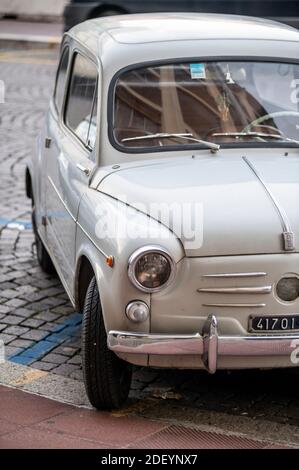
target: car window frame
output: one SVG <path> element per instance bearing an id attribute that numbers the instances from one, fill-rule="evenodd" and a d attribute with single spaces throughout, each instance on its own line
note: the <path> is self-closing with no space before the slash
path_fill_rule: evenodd
<path id="1" fill-rule="evenodd" d="M 99 105 L 97 108 L 97 116 L 96 120 L 97 124 L 97 135 L 94 148 L 92 148 L 77 135 L 71 127 L 67 124 L 66 119 L 67 105 L 70 93 L 71 82 L 72 78 L 72 74 L 74 67 L 76 57 L 78 54 L 83 57 L 87 60 L 94 65 L 97 73 L 97 78 L 92 103 L 91 110 L 93 110 L 95 103 L 95 99 L 99 100 L 99 93 L 100 71 L 97 63 L 94 57 L 92 57 L 76 45 L 71 52 L 71 58 L 69 66 L 69 70 L 62 112 L 61 115 L 61 124 L 67 132 L 87 153 L 87 157 L 89 161 L 95 162 L 95 157 L 94 153 L 98 136 L 98 115 Z M 92 112 L 91 117 L 92 119 Z"/>
<path id="2" fill-rule="evenodd" d="M 66 94 L 69 78 L 70 66 L 72 54 L 70 44 L 67 42 L 63 44 L 60 54 L 59 63 L 57 69 L 55 81 L 55 84 L 53 93 L 52 98 L 55 110 L 58 116 L 61 115 L 64 109 Z M 56 101 L 56 95 L 58 78 L 63 58 L 66 51 L 67 49 L 68 51 L 69 56 L 68 58 L 68 62 L 67 66 L 65 79 L 62 102 L 61 104 L 61 108 L 59 110 Z"/>
<path id="3" fill-rule="evenodd" d="M 285 63 L 299 65 L 299 59 L 292 57 L 253 56 L 206 56 L 191 57 L 187 56 L 163 60 L 144 61 L 135 63 L 121 68 L 115 73 L 110 81 L 108 91 L 107 110 L 108 140 L 112 147 L 121 153 L 130 155 L 158 153 L 165 152 L 170 152 L 191 150 L 207 150 L 207 147 L 200 144 L 190 144 L 168 145 L 161 147 L 126 147 L 120 144 L 116 139 L 114 133 L 115 105 L 115 92 L 118 79 L 125 73 L 129 71 L 141 69 L 148 67 L 161 66 L 171 64 L 178 64 L 184 62 L 215 62 L 219 61 L 240 62 L 254 62 Z M 280 148 L 298 148 L 297 144 L 290 142 L 250 142 L 235 142 L 221 143 L 221 148 L 226 149 Z"/>

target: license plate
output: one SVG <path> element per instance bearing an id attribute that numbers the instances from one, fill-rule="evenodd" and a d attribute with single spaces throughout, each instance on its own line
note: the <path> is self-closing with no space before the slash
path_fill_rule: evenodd
<path id="1" fill-rule="evenodd" d="M 251 317 L 249 319 L 249 330 L 256 332 L 271 332 L 280 331 L 284 332 L 289 331 L 299 330 L 299 314 L 295 315 L 279 316 L 265 316 L 261 317 L 257 316 Z"/>

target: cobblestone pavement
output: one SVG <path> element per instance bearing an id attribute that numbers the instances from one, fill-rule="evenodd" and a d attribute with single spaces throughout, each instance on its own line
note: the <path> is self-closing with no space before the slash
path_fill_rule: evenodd
<path id="1" fill-rule="evenodd" d="M 30 220 L 30 201 L 25 198 L 24 181 L 25 160 L 35 149 L 38 132 L 43 122 L 44 114 L 52 87 L 55 68 L 55 53 L 47 51 L 0 52 L 0 79 L 6 82 L 6 104 L 0 104 L 0 146 L 1 150 L 0 169 L 0 337 L 6 345 L 5 351 L 7 359 L 82 381 L 80 350 L 80 326 L 81 316 L 73 310 L 58 278 L 45 275 L 37 264 Z M 213 376 L 197 371 L 139 370 L 134 373 L 131 397 L 133 401 L 149 397 L 171 401 L 177 406 L 222 412 L 228 415 L 250 416 L 256 419 L 265 419 L 299 426 L 299 406 L 298 377 L 297 370 L 220 372 Z"/>

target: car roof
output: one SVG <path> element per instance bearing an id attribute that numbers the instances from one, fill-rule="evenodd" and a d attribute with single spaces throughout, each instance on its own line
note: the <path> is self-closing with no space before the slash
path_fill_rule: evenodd
<path id="1" fill-rule="evenodd" d="M 75 38 L 84 36 L 86 42 L 93 42 L 88 40 L 96 37 L 100 38 L 105 32 L 117 43 L 124 44 L 136 44 L 153 43 L 169 41 L 175 41 L 209 39 L 254 39 L 284 41 L 299 41 L 299 30 L 280 23 L 260 18 L 234 15 L 185 13 L 157 13 L 150 14 L 119 15 L 89 20 L 76 26 L 70 30 L 69 34 Z"/>

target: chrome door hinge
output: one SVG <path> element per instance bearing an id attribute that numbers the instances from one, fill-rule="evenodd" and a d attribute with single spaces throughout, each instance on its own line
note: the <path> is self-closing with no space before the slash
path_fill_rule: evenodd
<path id="1" fill-rule="evenodd" d="M 49 149 L 51 145 L 52 139 L 48 137 L 46 137 L 45 140 L 45 148 Z"/>

